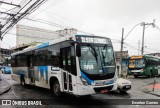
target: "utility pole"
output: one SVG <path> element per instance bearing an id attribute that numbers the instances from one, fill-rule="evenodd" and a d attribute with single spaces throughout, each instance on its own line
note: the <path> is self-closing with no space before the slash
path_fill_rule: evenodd
<path id="1" fill-rule="evenodd" d="M 120 54 L 120 58 L 119 65 L 120 63 L 118 75 L 120 78 L 122 74 L 122 64 L 121 66 L 122 62 L 122 56 L 123 46 L 124 40 L 123 35 L 124 37 L 124 28 L 122 28 L 122 32 L 121 45 Z"/>
<path id="2" fill-rule="evenodd" d="M 138 54 L 139 56 L 140 44 L 140 39 L 138 42 Z"/>
<path id="3" fill-rule="evenodd" d="M 143 22 L 140 24 L 144 27 L 143 28 L 142 40 L 142 44 L 141 55 L 143 55 L 144 51 L 144 40 L 145 28 L 146 25 L 153 25 L 151 26 L 155 27 L 155 20 L 154 18 L 153 23 L 147 23 Z"/>
<path id="4" fill-rule="evenodd" d="M 144 38 L 145 28 L 145 24 L 146 26 L 145 22 L 142 22 L 143 29 L 142 40 L 142 46 L 141 55 L 143 55 L 144 49 Z"/>
<path id="5" fill-rule="evenodd" d="M 121 50 L 120 50 L 122 54 L 123 49 L 123 45 L 124 41 L 123 37 L 124 35 L 124 28 L 122 28 L 122 33 L 121 46 Z"/>

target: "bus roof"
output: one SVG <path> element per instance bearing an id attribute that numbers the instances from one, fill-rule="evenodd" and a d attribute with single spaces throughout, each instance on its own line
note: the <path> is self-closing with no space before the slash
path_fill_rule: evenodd
<path id="1" fill-rule="evenodd" d="M 160 59 L 160 57 L 155 56 L 151 55 L 144 55 L 144 57 L 148 57 L 153 58 Z"/>
<path id="2" fill-rule="evenodd" d="M 130 59 L 139 59 L 143 58 L 143 56 L 130 56 Z"/>
<path id="3" fill-rule="evenodd" d="M 63 37 L 49 41 L 50 42 L 45 42 L 37 45 L 26 48 L 24 50 L 13 53 L 10 55 L 12 56 L 23 53 L 37 49 L 43 48 L 51 45 L 54 44 L 68 40 L 72 40 L 73 36 L 69 35 L 64 37 Z"/>
<path id="4" fill-rule="evenodd" d="M 11 56 L 12 56 L 23 53 L 30 51 L 31 51 L 42 48 L 52 45 L 58 43 L 68 40 L 72 40 L 73 42 L 73 40 L 76 36 L 80 36 L 93 37 L 105 38 L 110 39 L 106 37 L 105 37 L 90 35 L 69 35 L 56 39 L 52 40 L 48 42 L 46 42 L 33 46 L 26 48 L 24 50 L 17 52 L 11 54 Z"/>
<path id="5" fill-rule="evenodd" d="M 140 59 L 144 57 L 152 58 L 159 59 L 160 59 L 160 57 L 155 56 L 151 55 L 142 55 L 144 56 L 140 55 L 134 55 L 136 56 L 131 56 L 128 58 L 133 59 Z"/>

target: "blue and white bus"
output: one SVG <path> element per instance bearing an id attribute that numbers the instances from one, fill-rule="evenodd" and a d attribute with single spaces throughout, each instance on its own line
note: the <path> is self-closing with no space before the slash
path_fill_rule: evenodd
<path id="1" fill-rule="evenodd" d="M 15 80 L 20 82 L 24 87 L 27 83 L 29 85 L 33 85 L 46 88 L 51 89 L 55 96 L 60 96 L 62 92 L 68 93 L 80 96 L 83 95 L 90 95 L 90 94 L 106 92 L 110 91 L 117 90 L 117 80 L 116 65 L 115 60 L 114 53 L 111 41 L 109 38 L 96 36 L 80 35 L 76 35 L 72 36 L 68 36 L 53 40 L 50 42 L 43 43 L 33 47 L 25 49 L 21 51 L 11 54 L 12 78 Z"/>

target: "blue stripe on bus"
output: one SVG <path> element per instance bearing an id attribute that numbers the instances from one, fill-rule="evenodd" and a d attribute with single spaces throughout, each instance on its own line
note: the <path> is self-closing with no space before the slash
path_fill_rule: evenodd
<path id="1" fill-rule="evenodd" d="M 45 75 L 47 81 L 48 79 L 48 66 L 37 66 L 38 68 L 39 73 L 40 72 L 41 77 L 44 77 L 44 72 L 46 76 Z"/>
<path id="2" fill-rule="evenodd" d="M 90 86 L 93 82 L 94 84 L 94 81 L 89 79 L 82 71 L 80 71 L 81 75 L 81 77 L 85 79 Z"/>
<path id="3" fill-rule="evenodd" d="M 49 46 L 49 42 L 45 42 L 47 43 L 43 43 L 41 44 L 36 46 L 36 48 L 43 48 Z"/>

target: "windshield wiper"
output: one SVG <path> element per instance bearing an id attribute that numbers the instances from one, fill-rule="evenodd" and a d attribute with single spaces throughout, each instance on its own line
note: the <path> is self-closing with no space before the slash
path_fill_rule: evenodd
<path id="1" fill-rule="evenodd" d="M 104 53 L 101 49 L 101 51 L 102 57 L 105 58 L 106 58 L 106 54 L 107 52 Z M 103 48 L 103 51 L 105 48 L 105 52 L 107 50 L 107 46 L 106 44 Z"/>
<path id="2" fill-rule="evenodd" d="M 86 44 L 92 49 L 91 52 L 92 54 L 95 58 L 98 65 L 98 60 L 97 56 L 98 56 L 97 52 L 96 52 L 94 47 L 89 44 Z"/>

